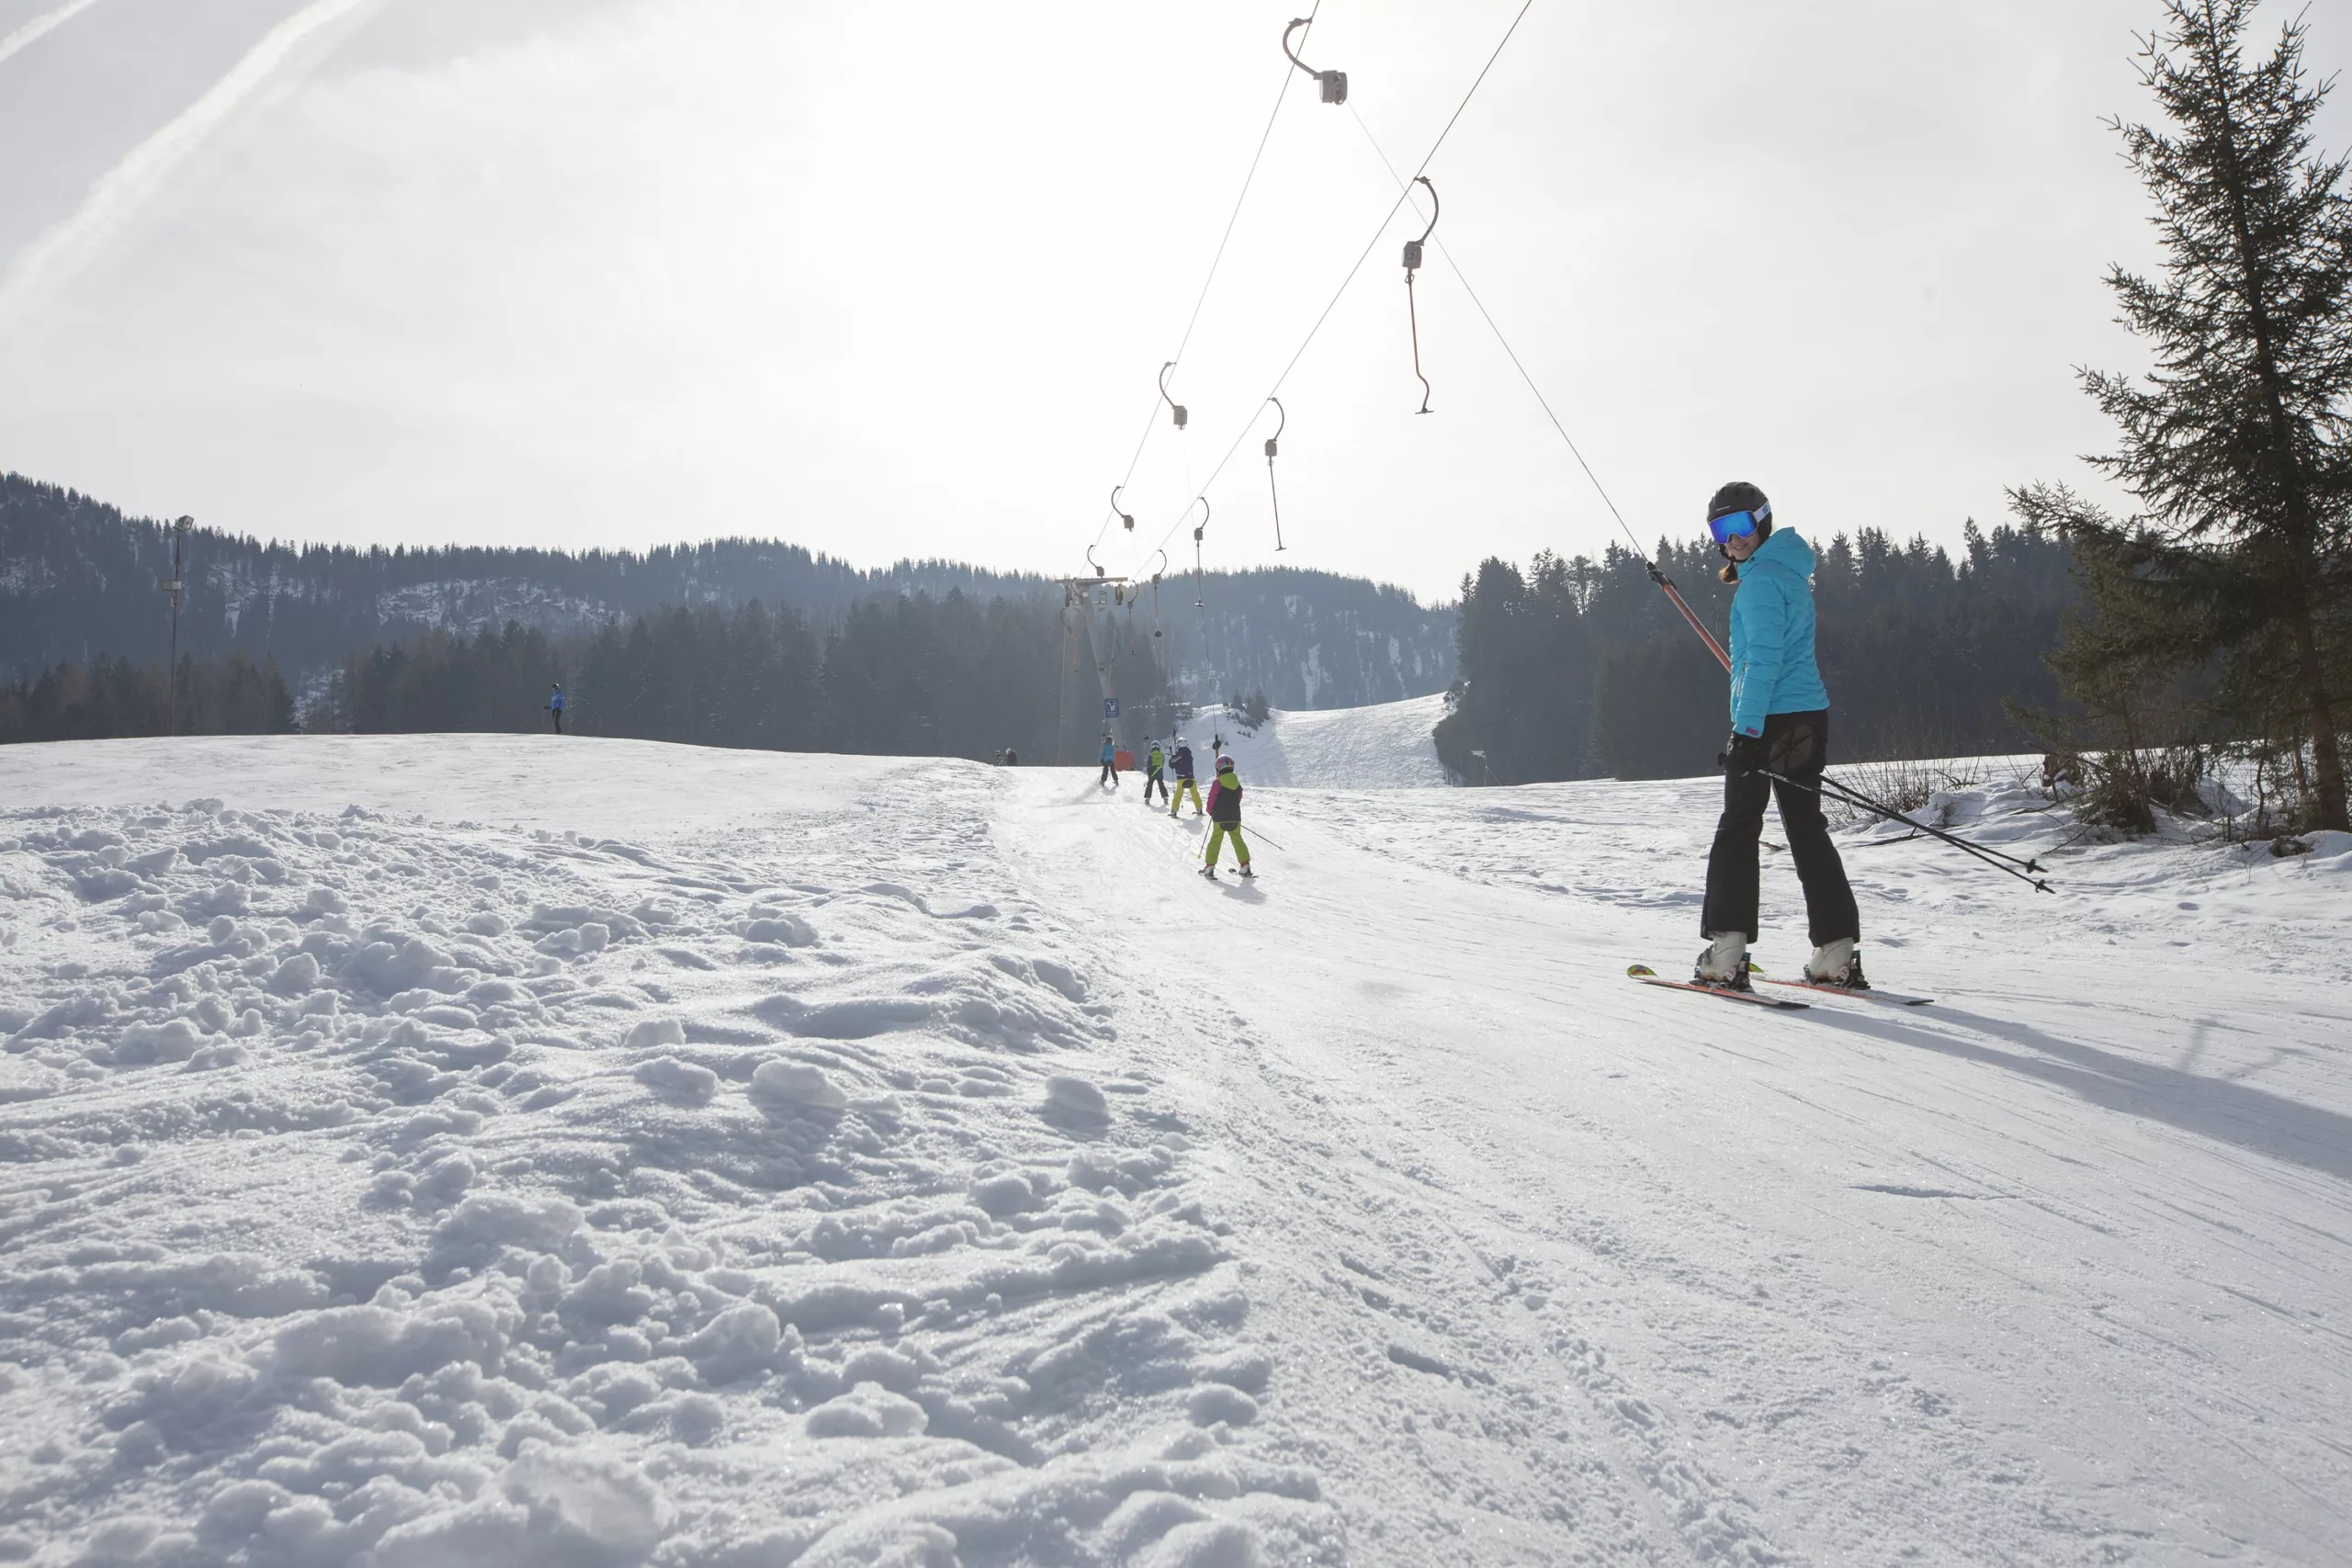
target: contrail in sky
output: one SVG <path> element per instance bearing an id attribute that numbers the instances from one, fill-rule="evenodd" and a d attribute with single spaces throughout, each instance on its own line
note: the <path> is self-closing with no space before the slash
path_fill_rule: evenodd
<path id="1" fill-rule="evenodd" d="M 349 14 L 383 0 L 315 0 L 273 29 L 188 108 L 141 142 L 93 186 L 77 209 L 27 245 L 0 284 L 0 323 L 14 318 L 49 279 L 74 264 L 86 261 L 99 246 L 164 187 L 179 166 L 232 118 L 237 109 L 288 65 L 315 36 Z M 96 0 L 77 0 L 35 21 L 0 44 L 0 58 L 87 6 Z"/>
<path id="2" fill-rule="evenodd" d="M 12 56 L 94 4 L 97 0 L 68 0 L 67 4 L 35 18 L 0 39 L 0 63 L 4 63 Z"/>

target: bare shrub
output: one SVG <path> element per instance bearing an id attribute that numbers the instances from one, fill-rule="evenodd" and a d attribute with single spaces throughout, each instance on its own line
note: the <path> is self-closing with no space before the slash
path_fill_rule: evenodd
<path id="1" fill-rule="evenodd" d="M 1849 789 L 1888 809 L 1909 815 L 1926 808 L 1938 794 L 1970 788 L 1986 781 L 1978 759 L 1969 759 L 1951 763 L 1895 760 L 1847 765 L 1837 769 L 1838 780 Z M 1876 814 L 1825 792 L 1822 805 L 1833 827 L 1843 828 L 1858 823 L 1880 820 Z"/>
<path id="2" fill-rule="evenodd" d="M 2215 757 L 2205 747 L 2190 744 L 2154 748 L 2122 748 L 2080 756 L 2075 788 L 2052 784 L 2052 796 L 2069 799 L 2078 823 L 2136 837 L 2156 831 L 2158 811 L 2177 816 L 2211 816 L 2204 787 L 2215 778 Z"/>

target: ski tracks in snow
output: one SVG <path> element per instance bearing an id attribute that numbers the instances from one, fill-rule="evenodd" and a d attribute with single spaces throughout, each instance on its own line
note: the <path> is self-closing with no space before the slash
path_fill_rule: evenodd
<path id="1" fill-rule="evenodd" d="M 1331 1006 L 1388 954 L 1356 951 L 1329 919 L 1342 894 L 1311 886 L 1325 869 L 1317 830 L 1286 820 L 1287 854 L 1261 851 L 1262 887 L 1182 886 L 1166 897 L 1153 935 L 1131 942 L 1112 924 L 1127 894 L 1166 879 L 1170 844 L 1197 845 L 1201 825 L 1070 793 L 1055 774 L 1026 775 L 1006 835 L 1043 903 L 1097 913 L 1085 926 L 1120 976 L 1124 1019 L 1141 1014 L 1174 1090 L 1196 1104 L 1204 1147 L 1221 1151 L 1215 1190 L 1246 1243 L 1244 1269 L 1287 1388 L 1312 1390 L 1269 1409 L 1289 1443 L 1316 1460 L 1356 1553 L 1378 1562 L 1771 1562 L 1784 1560 L 1739 1490 L 1692 1456 L 1666 1416 L 1641 1397 L 1604 1348 L 1578 1335 L 1543 1260 L 1523 1254 L 1528 1222 L 1514 1213 L 1490 1223 L 1479 1182 L 1461 1183 L 1464 1133 L 1442 1099 L 1416 1086 L 1408 1039 L 1361 1031 L 1361 1016 Z M 1399 987 L 1374 978 L 1359 983 L 1374 1016 Z M 1319 926 L 1345 983 L 1307 951 Z M 1498 1152 L 1483 1138 L 1471 1161 L 1492 1166 Z"/>
<path id="2" fill-rule="evenodd" d="M 2004 922 L 1978 950 L 2013 995 L 1901 1015 L 1859 1004 L 1753 1017 L 1615 981 L 1628 958 L 1671 959 L 1692 942 L 1667 853 L 1696 875 L 1705 828 L 1667 812 L 1620 822 L 1633 787 L 1516 806 L 1485 795 L 1259 791 L 1250 814 L 1283 838 L 1253 895 L 1170 882 L 1161 856 L 1197 829 L 1068 793 L 1044 776 L 1026 779 L 1007 839 L 1033 846 L 1024 875 L 1056 908 L 1084 911 L 1103 968 L 1154 1021 L 1174 1089 L 1193 1099 L 1244 1256 L 1259 1260 L 1260 1317 L 1317 1388 L 1313 1411 L 1286 1409 L 1360 1551 L 1381 1561 L 2324 1561 L 2352 1532 L 2326 1482 L 2345 1434 L 2325 1403 L 2352 1361 L 2325 1328 L 2348 1271 L 2344 1235 L 2341 1010 L 2316 989 L 2135 965 L 2124 989 L 2052 952 L 2039 927 L 1928 873 L 1927 908 L 1904 906 L 1911 872 L 1866 883 L 1866 926 L 1900 949 Z M 2210 1077 L 2160 1066 L 2148 1050 L 2192 1005 Z M 1162 930 L 1134 938 L 1129 913 L 1156 889 Z M 2246 1216 L 2247 1231 L 2214 1247 L 2225 1213 Z M 2239 1088 L 2267 1062 L 2291 1077 Z M 1793 922 L 1785 887 L 1767 924 Z M 2214 1293 L 2224 1278 L 2264 1305 Z"/>

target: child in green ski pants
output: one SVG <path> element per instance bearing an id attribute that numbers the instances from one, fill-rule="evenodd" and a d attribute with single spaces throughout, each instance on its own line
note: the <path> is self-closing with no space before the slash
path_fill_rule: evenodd
<path id="1" fill-rule="evenodd" d="M 1202 874 L 1216 880 L 1216 868 L 1224 840 L 1229 833 L 1236 849 L 1240 876 L 1253 879 L 1250 851 L 1241 834 L 1240 809 L 1243 791 L 1229 755 L 1217 758 L 1215 778 L 1206 802 L 1212 825 L 1206 847 L 1206 861 Z"/>

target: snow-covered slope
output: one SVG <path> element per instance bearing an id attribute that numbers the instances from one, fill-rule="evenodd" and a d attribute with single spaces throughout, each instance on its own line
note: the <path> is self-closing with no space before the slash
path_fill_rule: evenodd
<path id="1" fill-rule="evenodd" d="M 1207 711 L 1187 726 L 1188 738 L 1200 754 L 1204 788 L 1207 745 L 1220 735 L 1238 765 L 1243 784 L 1351 789 L 1435 788 L 1451 783 L 1437 753 L 1431 733 L 1446 710 L 1442 693 L 1385 704 L 1328 710 L 1272 710 L 1268 723 L 1250 733 L 1242 733 L 1230 715 Z"/>
<path id="2" fill-rule="evenodd" d="M 2060 855 L 2061 897 L 2035 897 L 1932 846 L 1848 834 L 1875 975 L 1939 999 L 1911 1012 L 1840 1000 L 1782 1015 L 1629 984 L 1625 964 L 1687 962 L 1713 790 L 1704 782 L 1469 791 L 1251 790 L 1260 882 L 1210 885 L 1189 874 L 1197 832 L 1070 771 L 727 752 L 539 737 L 110 742 L 0 750 L 0 1557 L 51 1563 L 793 1565 L 1698 1562 L 2336 1563 L 2352 1556 L 2344 1458 L 2352 1449 L 2352 1010 L 2340 983 L 2348 844 L 2290 862 L 2151 844 Z M 2053 820 L 1998 794 L 1954 808 L 2024 845 L 2047 845 Z M 1767 965 L 1802 957 L 1792 881 L 1768 866 Z"/>

